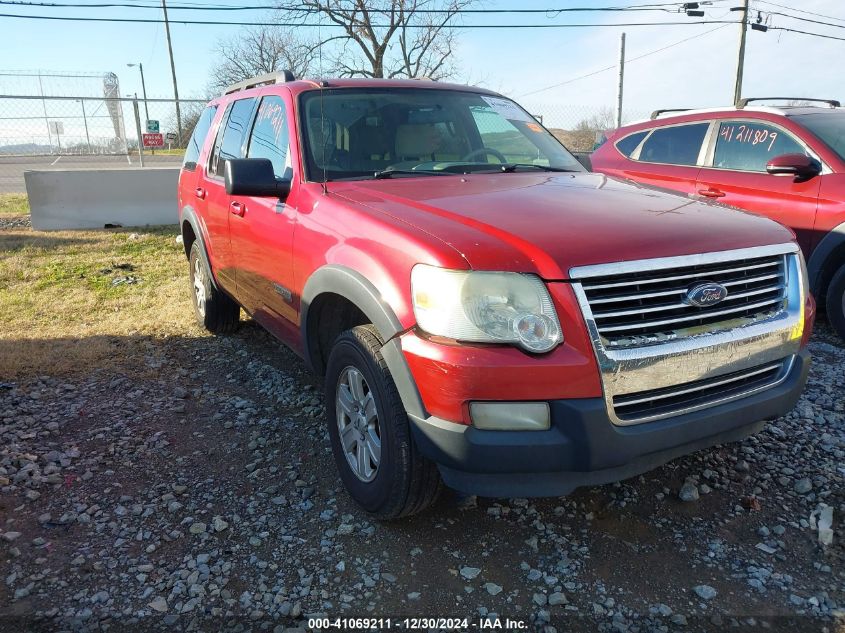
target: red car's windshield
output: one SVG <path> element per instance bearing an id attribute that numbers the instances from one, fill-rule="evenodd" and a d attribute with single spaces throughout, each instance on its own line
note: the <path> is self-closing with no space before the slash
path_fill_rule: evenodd
<path id="1" fill-rule="evenodd" d="M 576 159 L 530 115 L 514 102 L 497 96 L 451 90 L 413 89 L 395 90 L 342 88 L 303 92 L 300 109 L 308 179 L 313 181 L 370 178 L 374 173 L 387 171 L 452 172 L 466 170 L 500 169 L 503 164 L 560 170 L 584 171 Z"/>

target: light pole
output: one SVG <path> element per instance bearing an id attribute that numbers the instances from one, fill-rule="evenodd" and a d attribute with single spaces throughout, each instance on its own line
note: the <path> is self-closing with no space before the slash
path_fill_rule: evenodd
<path id="1" fill-rule="evenodd" d="M 128 63 L 127 66 L 130 67 L 138 66 L 140 72 L 142 87 L 142 93 L 144 102 L 145 114 L 146 120 L 149 120 L 147 97 L 145 85 L 145 80 L 143 70 L 143 66 L 140 62 L 138 63 Z"/>
<path id="2" fill-rule="evenodd" d="M 77 100 L 81 105 L 82 112 L 85 132 L 86 137 L 86 141 L 88 152 L 91 155 L 92 151 L 86 113 L 84 103 L 84 99 Z"/>

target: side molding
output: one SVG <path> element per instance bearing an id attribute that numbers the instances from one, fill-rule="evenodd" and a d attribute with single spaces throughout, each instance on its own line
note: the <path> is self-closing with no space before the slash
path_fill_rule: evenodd
<path id="1" fill-rule="evenodd" d="M 845 221 L 834 228 L 822 239 L 814 250 L 807 265 L 811 290 L 815 296 L 820 293 L 822 281 L 822 275 L 827 261 L 836 249 L 845 245 Z"/>

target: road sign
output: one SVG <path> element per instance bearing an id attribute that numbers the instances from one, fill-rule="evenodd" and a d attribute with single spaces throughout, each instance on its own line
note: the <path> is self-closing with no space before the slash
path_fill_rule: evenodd
<path id="1" fill-rule="evenodd" d="M 142 135 L 143 147 L 148 148 L 164 148 L 164 138 L 162 134 L 158 133 L 147 133 Z"/>
<path id="2" fill-rule="evenodd" d="M 166 133 L 165 137 L 168 142 L 175 141 L 177 138 L 177 134 L 173 132 L 170 132 Z"/>
<path id="3" fill-rule="evenodd" d="M 146 129 L 147 133 L 157 133 L 160 131 L 159 120 L 146 120 Z"/>
<path id="4" fill-rule="evenodd" d="M 64 134 L 63 122 L 59 121 L 49 121 L 49 128 L 52 133 L 58 135 Z"/>

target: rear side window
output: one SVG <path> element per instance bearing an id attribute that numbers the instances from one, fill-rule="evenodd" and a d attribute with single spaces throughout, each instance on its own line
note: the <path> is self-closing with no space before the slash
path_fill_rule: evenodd
<path id="1" fill-rule="evenodd" d="M 183 163 L 183 169 L 193 171 L 196 167 L 200 152 L 204 144 L 217 109 L 217 106 L 209 106 L 204 109 L 197 121 L 190 139 L 187 146 Z"/>
<path id="2" fill-rule="evenodd" d="M 617 149 L 625 156 L 630 157 L 631 153 L 636 149 L 648 133 L 647 129 L 646 131 L 637 132 L 629 135 L 619 140 L 616 144 Z"/>
<path id="3" fill-rule="evenodd" d="M 719 168 L 744 171 L 765 172 L 766 165 L 771 158 L 788 153 L 805 153 L 804 149 L 790 134 L 774 126 L 744 121 L 721 122 L 714 152 L 713 166 Z"/>
<path id="4" fill-rule="evenodd" d="M 221 130 L 218 134 L 219 138 L 215 146 L 215 154 L 212 158 L 211 169 L 212 173 L 222 177 L 224 172 L 225 160 L 243 158 L 243 147 L 249 123 L 255 103 L 254 97 L 235 101 L 230 107 L 228 116 L 225 120 L 225 125 L 221 125 Z"/>
<path id="5" fill-rule="evenodd" d="M 258 110 L 252 132 L 247 153 L 247 158 L 266 158 L 272 162 L 274 174 L 278 179 L 291 179 L 290 167 L 288 159 L 289 151 L 289 131 L 284 100 L 277 96 L 268 96 L 263 98 Z"/>
<path id="6" fill-rule="evenodd" d="M 639 155 L 639 161 L 679 165 L 696 165 L 703 140 L 709 127 L 709 122 L 692 124 L 655 129 L 645 141 Z"/>

